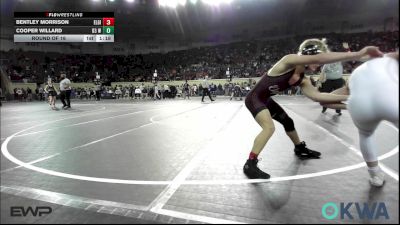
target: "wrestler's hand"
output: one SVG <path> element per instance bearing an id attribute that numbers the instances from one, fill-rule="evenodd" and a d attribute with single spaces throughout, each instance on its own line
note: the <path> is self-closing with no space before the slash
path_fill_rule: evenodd
<path id="1" fill-rule="evenodd" d="M 378 47 L 374 46 L 367 46 L 365 47 L 358 52 L 359 53 L 361 58 L 367 56 L 371 57 L 372 58 L 379 57 L 383 57 L 384 54 L 380 51 Z"/>

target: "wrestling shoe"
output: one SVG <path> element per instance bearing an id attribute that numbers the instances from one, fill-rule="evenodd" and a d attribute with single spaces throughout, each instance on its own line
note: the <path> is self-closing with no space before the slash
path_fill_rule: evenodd
<path id="1" fill-rule="evenodd" d="M 319 158 L 320 158 L 321 153 L 313 150 L 308 149 L 306 146 L 305 142 L 301 142 L 299 145 L 295 145 L 294 151 L 296 155 L 297 156 L 302 159 Z"/>
<path id="2" fill-rule="evenodd" d="M 376 170 L 374 170 L 368 169 L 369 175 L 370 175 L 370 179 L 369 180 L 371 185 L 378 187 L 379 187 L 383 186 L 385 179 L 384 180 L 385 175 L 384 174 L 380 169 Z"/>
<path id="3" fill-rule="evenodd" d="M 266 173 L 259 169 L 257 165 L 258 161 L 257 159 L 248 159 L 243 168 L 243 171 L 248 178 L 253 179 L 269 179 L 270 177 L 270 175 Z"/>

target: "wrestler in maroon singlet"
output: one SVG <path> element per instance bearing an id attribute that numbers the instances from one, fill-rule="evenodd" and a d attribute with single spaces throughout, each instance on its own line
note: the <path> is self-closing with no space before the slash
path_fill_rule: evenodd
<path id="1" fill-rule="evenodd" d="M 285 56 L 274 65 L 268 73 L 263 75 L 260 80 L 256 85 L 248 94 L 245 101 L 246 106 L 262 129 L 259 134 L 255 137 L 252 149 L 246 162 L 243 168 L 243 172 L 251 179 L 269 179 L 270 175 L 258 168 L 258 156 L 264 148 L 271 137 L 275 130 L 275 126 L 273 120 L 277 121 L 283 125 L 287 135 L 294 144 L 294 153 L 302 159 L 319 158 L 321 153 L 307 148 L 305 142 L 301 140 L 295 128 L 293 121 L 277 102 L 273 100 L 271 96 L 294 86 L 300 86 L 305 96 L 317 102 L 324 104 L 337 104 L 347 100 L 348 96 L 328 93 L 321 93 L 311 84 L 310 79 L 304 77 L 304 72 L 307 67 L 314 72 L 320 65 L 325 64 L 342 61 L 349 61 L 359 59 L 364 56 L 369 56 L 378 57 L 382 55 L 378 48 L 373 46 L 368 46 L 357 52 L 348 53 L 331 52 L 327 52 L 325 44 L 320 39 L 307 39 L 300 45 L 298 54 L 289 54 Z"/>
<path id="2" fill-rule="evenodd" d="M 268 108 L 270 111 L 273 118 L 273 112 L 271 112 L 276 103 L 270 97 L 293 86 L 298 86 L 302 81 L 304 77 L 304 73 L 301 73 L 300 78 L 295 84 L 291 85 L 290 86 L 289 81 L 292 76 L 294 72 L 294 69 L 284 74 L 277 76 L 268 76 L 268 74 L 263 75 L 259 82 L 255 86 L 248 94 L 245 101 L 245 104 L 254 117 L 262 110 Z"/>

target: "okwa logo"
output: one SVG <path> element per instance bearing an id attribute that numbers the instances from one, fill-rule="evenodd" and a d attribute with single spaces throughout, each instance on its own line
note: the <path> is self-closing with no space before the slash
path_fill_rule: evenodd
<path id="1" fill-rule="evenodd" d="M 345 203 L 341 202 L 339 206 L 335 203 L 331 202 L 327 202 L 329 203 L 324 204 L 321 211 L 324 218 L 330 220 L 336 219 L 339 215 L 341 220 L 348 219 L 353 220 L 355 216 L 353 211 L 353 215 L 350 211 L 355 208 L 359 219 L 362 220 L 366 219 L 371 220 L 385 219 L 387 220 L 390 218 L 387 211 L 386 206 L 383 202 L 376 202 L 368 204 L 369 203 L 352 203 L 354 202 Z"/>

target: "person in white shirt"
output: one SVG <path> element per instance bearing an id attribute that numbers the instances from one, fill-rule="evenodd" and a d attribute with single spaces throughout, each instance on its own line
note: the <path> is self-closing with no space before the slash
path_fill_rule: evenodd
<path id="1" fill-rule="evenodd" d="M 122 93 L 122 92 L 119 86 L 118 85 L 115 91 L 116 98 L 119 99 L 121 97 Z"/>
<path id="2" fill-rule="evenodd" d="M 247 94 L 251 89 L 249 85 L 248 84 L 245 88 L 246 91 L 245 95 L 247 95 Z"/>
<path id="3" fill-rule="evenodd" d="M 60 98 L 63 104 L 63 109 L 66 109 L 71 108 L 70 102 L 71 88 L 71 82 L 67 77 L 66 79 L 66 74 L 62 73 L 60 77 L 61 77 L 60 88 Z"/>
<path id="4" fill-rule="evenodd" d="M 343 78 L 343 67 L 342 62 L 336 62 L 332 63 L 323 65 L 319 79 L 321 83 L 321 87 L 319 89 L 320 93 L 321 92 L 329 93 L 342 87 L 345 86 L 345 81 Z M 343 43 L 343 46 L 346 51 L 349 52 L 349 47 L 347 43 Z M 325 44 L 328 52 L 330 52 L 330 50 L 326 44 L 326 39 L 322 39 L 322 40 Z M 342 115 L 340 109 L 336 109 L 336 112 L 339 116 Z M 324 107 L 323 106 L 322 113 L 325 113 L 327 109 L 328 108 Z"/>
<path id="5" fill-rule="evenodd" d="M 198 94 L 197 90 L 197 86 L 195 83 L 192 87 L 193 91 L 193 95 L 197 96 Z"/>
<path id="6" fill-rule="evenodd" d="M 135 99 L 138 98 L 140 99 L 141 97 L 142 92 L 140 88 L 138 87 L 136 87 L 135 92 Z"/>
<path id="7" fill-rule="evenodd" d="M 161 99 L 161 96 L 159 94 L 159 88 L 157 84 L 155 84 L 154 89 L 154 100 Z"/>
<path id="8" fill-rule="evenodd" d="M 207 74 L 204 78 L 202 86 L 203 86 L 202 102 L 204 102 L 204 99 L 205 95 L 208 95 L 211 101 L 215 101 L 216 100 L 212 99 L 209 89 L 210 88 L 209 86 L 208 77 Z"/>

